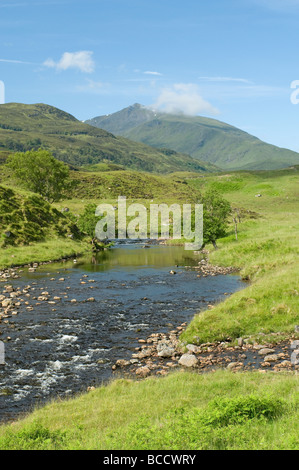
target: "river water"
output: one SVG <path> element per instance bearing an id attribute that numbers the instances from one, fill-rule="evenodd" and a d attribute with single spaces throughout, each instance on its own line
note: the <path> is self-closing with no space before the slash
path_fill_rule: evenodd
<path id="1" fill-rule="evenodd" d="M 115 247 L 92 258 L 88 257 L 77 260 L 40 266 L 33 274 L 25 270 L 20 278 L 7 282 L 14 287 L 25 291 L 20 298 L 22 302 L 17 315 L 10 317 L 7 324 L 1 324 L 2 339 L 11 338 L 5 345 L 6 366 L 0 366 L 0 421 L 11 420 L 20 414 L 28 411 L 52 398 L 65 397 L 86 390 L 88 386 L 97 386 L 112 378 L 112 365 L 119 359 L 130 359 L 139 339 L 145 339 L 152 333 L 166 333 L 183 322 L 189 322 L 195 313 L 207 308 L 207 304 L 223 299 L 224 295 L 243 288 L 244 284 L 237 275 L 222 275 L 197 278 L 197 272 L 191 267 L 198 264 L 199 256 L 181 247 L 153 245 L 145 249 L 143 244 L 129 244 Z M 170 270 L 174 270 L 177 274 L 171 275 Z M 37 300 L 42 295 L 46 300 Z"/>

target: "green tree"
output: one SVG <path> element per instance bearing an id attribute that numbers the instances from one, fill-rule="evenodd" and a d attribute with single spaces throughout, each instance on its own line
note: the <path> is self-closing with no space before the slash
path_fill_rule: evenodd
<path id="1" fill-rule="evenodd" d="M 54 158 L 51 153 L 42 149 L 35 151 L 20 152 L 12 155 L 7 159 L 6 166 L 12 170 L 14 175 L 27 189 L 39 194 L 51 203 L 60 200 L 65 190 L 66 190 L 70 187 L 69 172 L 68 166 Z"/>
<path id="2" fill-rule="evenodd" d="M 211 190 L 204 195 L 202 200 L 203 206 L 203 237 L 204 245 L 212 243 L 215 249 L 217 249 L 217 245 L 216 241 L 221 238 L 227 235 L 228 222 L 228 218 L 231 212 L 231 208 L 230 203 L 226 200 L 216 191 Z"/>
<path id="3" fill-rule="evenodd" d="M 97 206 L 95 203 L 88 203 L 85 207 L 83 212 L 78 219 L 77 224 L 81 232 L 87 235 L 91 238 L 92 252 L 102 251 L 104 246 L 102 242 L 98 240 L 95 233 L 96 225 L 100 218 L 95 215 L 95 213 Z"/>
<path id="4" fill-rule="evenodd" d="M 94 237 L 95 239 L 95 230 L 98 219 L 99 220 L 95 215 L 95 213 L 97 205 L 93 203 L 90 203 L 85 206 L 84 211 L 80 216 L 77 222 L 78 227 L 81 231 L 82 232 L 86 234 L 93 239 Z"/>

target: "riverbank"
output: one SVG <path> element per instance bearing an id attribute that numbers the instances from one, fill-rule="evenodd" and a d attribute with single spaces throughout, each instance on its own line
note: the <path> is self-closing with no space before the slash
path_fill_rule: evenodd
<path id="1" fill-rule="evenodd" d="M 276 450 L 299 449 L 298 428 L 299 410 L 298 391 L 298 377 L 287 372 L 271 373 L 218 371 L 206 374 L 198 374 L 187 371 L 172 373 L 164 377 L 149 377 L 140 381 L 127 379 L 115 380 L 106 386 L 93 389 L 73 399 L 55 401 L 39 409 L 24 419 L 9 425 L 0 427 L 0 449 L 45 450 L 183 450 Z"/>
<path id="2" fill-rule="evenodd" d="M 230 341 L 209 343 L 204 343 L 199 346 L 192 344 L 184 345 L 180 339 L 185 330 L 187 325 L 183 323 L 168 334 L 158 333 L 153 333 L 145 340 L 139 340 L 140 346 L 135 348 L 135 352 L 130 360 L 119 359 L 112 367 L 116 376 L 142 378 L 155 375 L 164 376 L 175 370 L 188 368 L 198 373 L 214 372 L 220 369 L 225 369 L 235 372 L 239 371 L 280 372 L 287 371 L 294 372 L 299 370 L 299 348 L 295 340 L 297 331 L 294 331 L 293 337 L 284 341 L 277 341 L 278 334 L 272 334 L 273 342 L 260 344 L 251 342 L 252 338 L 238 338 L 238 345 L 233 345 Z"/>
<path id="3" fill-rule="evenodd" d="M 35 264 L 50 263 L 57 262 L 64 259 L 76 258 L 78 256 L 91 252 L 90 243 L 83 241 L 77 241 L 69 239 L 57 238 L 55 239 L 49 239 L 44 242 L 41 242 L 23 246 L 10 246 L 0 250 L 0 271 L 4 274 L 17 269 Z"/>
<path id="4" fill-rule="evenodd" d="M 73 399 L 55 401 L 29 415 L 26 419 L 0 428 L 0 448 L 39 449 L 202 449 L 285 449 L 298 449 L 299 394 L 298 369 L 291 361 L 291 341 L 298 341 L 299 307 L 299 249 L 297 236 L 299 231 L 298 176 L 294 169 L 279 172 L 230 174 L 190 180 L 189 184 L 201 189 L 216 188 L 236 207 L 241 207 L 259 216 L 245 218 L 238 225 L 238 241 L 233 226 L 231 234 L 219 242 L 219 250 L 210 250 L 209 264 L 222 267 L 237 266 L 243 279 L 250 280 L 250 285 L 196 316 L 187 326 L 173 334 L 173 340 L 186 350 L 179 350 L 180 354 L 161 359 L 159 343 L 169 341 L 171 336 L 150 336 L 139 344 L 132 370 L 132 375 L 126 379 L 115 380 L 108 386 L 96 388 Z M 187 350 L 197 361 L 191 368 L 177 364 Z M 161 367 L 136 374 L 137 366 L 150 368 L 146 361 L 159 362 Z M 127 366 L 116 362 L 115 378 L 124 373 Z M 164 370 L 155 377 L 150 374 Z M 135 380 L 144 374 L 145 380 Z"/>

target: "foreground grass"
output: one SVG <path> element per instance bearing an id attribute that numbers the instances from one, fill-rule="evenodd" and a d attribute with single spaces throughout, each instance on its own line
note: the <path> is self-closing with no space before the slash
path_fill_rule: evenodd
<path id="1" fill-rule="evenodd" d="M 188 372 L 175 373 L 163 378 L 151 378 L 141 381 L 118 380 L 74 399 L 53 402 L 36 411 L 23 420 L 0 428 L 0 449 L 115 449 L 120 450 L 165 449 L 295 449 L 299 447 L 298 427 L 299 410 L 298 377 L 291 374 L 261 374 L 257 372 L 235 374 L 225 371 L 219 371 L 215 373 L 200 375 Z"/>

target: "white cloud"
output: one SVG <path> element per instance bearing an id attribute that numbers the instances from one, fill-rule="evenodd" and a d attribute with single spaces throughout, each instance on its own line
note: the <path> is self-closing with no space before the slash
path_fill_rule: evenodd
<path id="1" fill-rule="evenodd" d="M 146 71 L 142 73 L 145 73 L 143 74 L 157 76 L 162 76 L 162 74 L 158 72 L 154 71 Z"/>
<path id="2" fill-rule="evenodd" d="M 51 68 L 55 68 L 59 70 L 77 69 L 85 73 L 89 73 L 94 72 L 95 64 L 92 58 L 93 52 L 91 51 L 79 51 L 77 52 L 66 52 L 62 55 L 61 59 L 57 62 L 50 58 L 45 61 L 43 65 Z"/>
<path id="3" fill-rule="evenodd" d="M 156 101 L 151 107 L 160 111 L 172 114 L 179 113 L 194 116 L 200 113 L 204 113 L 214 115 L 220 112 L 208 102 L 204 100 L 198 91 L 198 87 L 194 84 L 177 83 L 171 87 L 163 88 Z"/>
<path id="4" fill-rule="evenodd" d="M 250 80 L 242 78 L 226 77 L 219 76 L 216 76 L 212 77 L 199 77 L 199 80 L 203 81 L 214 82 L 236 82 L 250 84 L 254 83 L 250 81 Z"/>
<path id="5" fill-rule="evenodd" d="M 38 65 L 31 62 L 28 62 L 19 60 L 5 59 L 0 59 L 0 62 L 9 63 L 19 64 L 32 65 Z"/>

